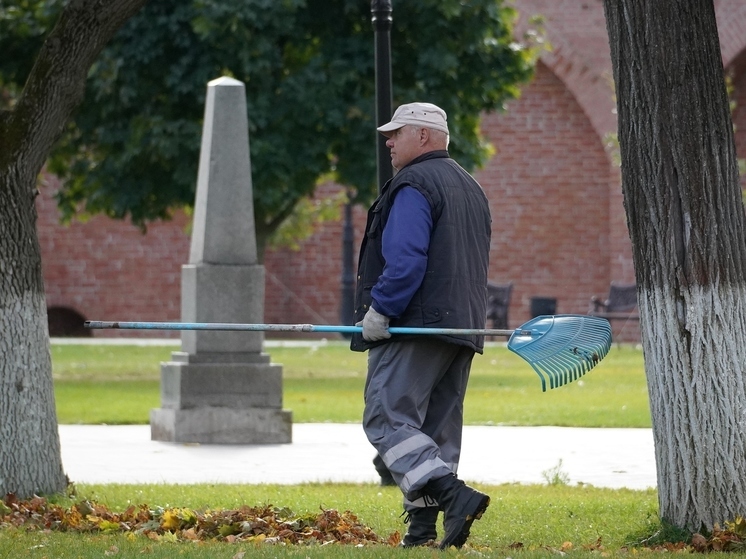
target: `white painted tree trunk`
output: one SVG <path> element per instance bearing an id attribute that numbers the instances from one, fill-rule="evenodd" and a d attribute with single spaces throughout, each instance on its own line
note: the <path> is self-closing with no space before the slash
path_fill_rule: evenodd
<path id="1" fill-rule="evenodd" d="M 695 531 L 746 514 L 746 319 L 746 237 L 733 134 L 712 0 L 604 0 L 617 93 L 623 192 L 634 257 L 643 345 L 654 435 L 661 519 L 680 527 Z"/>
<path id="2" fill-rule="evenodd" d="M 50 151 L 74 108 L 82 101 L 87 72 L 102 48 L 126 20 L 139 10 L 146 0 L 68 0 L 56 25 L 45 41 L 20 97 L 12 110 L 0 111 L 0 260 L 0 499 L 8 492 L 25 499 L 35 494 L 62 492 L 68 484 L 62 466 L 54 398 L 46 306 L 35 212 L 36 180 Z"/>
<path id="3" fill-rule="evenodd" d="M 643 325 L 643 342 L 655 446 L 659 497 L 661 516 L 675 525 L 695 530 L 733 519 L 745 512 L 746 478 L 746 444 L 744 419 L 746 347 L 734 332 L 745 332 L 744 313 L 746 302 L 743 291 L 694 286 L 681 296 L 664 290 L 642 291 L 640 295 L 640 313 L 652 323 Z M 670 325 L 678 323 L 673 302 L 682 299 L 686 315 L 686 329 L 692 338 L 667 335 Z"/>
<path id="4" fill-rule="evenodd" d="M 1 184 L 0 189 L 0 221 L 4 226 L 0 241 L 0 365 L 0 497 L 12 493 L 23 498 L 42 493 L 57 493 L 65 489 L 67 482 L 62 466 L 55 407 L 45 298 L 41 271 L 40 252 L 35 226 L 36 217 L 32 193 L 10 201 L 7 194 L 14 190 L 13 185 Z"/>

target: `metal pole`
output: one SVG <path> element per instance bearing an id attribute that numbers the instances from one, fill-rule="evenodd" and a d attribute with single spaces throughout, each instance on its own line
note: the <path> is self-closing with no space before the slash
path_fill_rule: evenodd
<path id="1" fill-rule="evenodd" d="M 392 91 L 390 41 L 390 32 L 392 24 L 392 7 L 391 0 L 371 0 L 372 23 L 375 37 L 375 87 L 376 109 L 376 127 L 387 123 L 392 115 Z M 354 288 L 355 280 L 353 270 L 354 263 L 353 258 L 354 229 L 352 222 L 352 203 L 348 202 L 345 206 L 342 247 L 341 303 L 340 310 L 342 324 L 352 324 L 354 309 Z M 389 151 L 385 144 L 387 139 L 376 132 L 377 185 L 379 193 L 383 186 L 393 175 L 393 169 L 391 165 Z"/>
<path id="2" fill-rule="evenodd" d="M 342 240 L 342 262 L 340 322 L 344 325 L 350 325 L 353 323 L 354 305 L 354 291 L 355 279 L 353 270 L 354 262 L 353 256 L 354 230 L 352 220 L 352 202 L 351 198 L 352 194 L 348 188 L 348 200 L 345 204 L 344 209 L 344 220 Z"/>
<path id="3" fill-rule="evenodd" d="M 392 90 L 390 33 L 392 25 L 392 0 L 372 0 L 371 5 L 372 21 L 375 38 L 375 77 L 376 99 L 376 126 L 380 126 L 390 121 L 392 114 Z M 385 144 L 387 139 L 376 132 L 377 140 L 377 175 L 379 193 L 383 186 L 393 175 L 393 169 L 391 165 L 389 151 Z"/>
<path id="4" fill-rule="evenodd" d="M 256 331 L 322 333 L 362 333 L 362 327 L 356 326 L 333 325 L 295 324 L 258 324 L 236 323 L 198 323 L 176 322 L 135 322 L 113 321 L 85 321 L 84 326 L 91 329 L 181 330 L 236 331 Z M 511 337 L 514 335 L 519 336 L 543 335 L 543 332 L 529 330 L 473 329 L 412 327 L 392 327 L 387 330 L 392 334 L 431 335 L 491 335 Z"/>

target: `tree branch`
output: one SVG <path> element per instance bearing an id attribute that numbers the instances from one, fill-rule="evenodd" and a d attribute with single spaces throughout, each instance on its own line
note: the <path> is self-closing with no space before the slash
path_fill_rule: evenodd
<path id="1" fill-rule="evenodd" d="M 3 125 L 0 129 L 0 143 L 3 147 L 2 166 L 6 166 L 15 161 L 23 160 L 27 171 L 36 175 L 41 169 L 52 147 L 60 136 L 72 112 L 83 100 L 88 71 L 103 48 L 121 26 L 143 6 L 147 0 L 70 0 L 61 13 L 59 19 L 44 43 L 29 76 L 15 109 L 4 115 Z"/>

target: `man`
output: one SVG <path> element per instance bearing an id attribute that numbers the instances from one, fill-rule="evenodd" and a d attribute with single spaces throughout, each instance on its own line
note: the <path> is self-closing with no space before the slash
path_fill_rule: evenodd
<path id="1" fill-rule="evenodd" d="M 474 353 L 483 351 L 483 336 L 449 335 L 392 336 L 388 326 L 447 328 L 485 328 L 486 294 L 491 225 L 488 201 L 479 184 L 448 155 L 449 133 L 446 112 L 431 103 L 411 103 L 398 107 L 391 121 L 377 129 L 386 136 L 396 174 L 384 187 L 369 211 L 359 257 L 354 321 L 362 327 L 362 333 L 353 335 L 350 349 L 369 352 L 363 425 L 367 436 L 403 493 L 409 527 L 401 544 L 406 547 L 420 546 L 437 539 L 436 523 L 440 509 L 444 511 L 444 534 L 439 547 L 462 546 L 468 537 L 473 520 L 480 518 L 489 504 L 489 497 L 464 484 L 456 475 L 461 448 L 464 396 Z"/>

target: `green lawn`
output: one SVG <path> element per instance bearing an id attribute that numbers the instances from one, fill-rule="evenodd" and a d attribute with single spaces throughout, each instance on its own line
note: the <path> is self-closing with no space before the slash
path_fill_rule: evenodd
<path id="1" fill-rule="evenodd" d="M 492 504 L 483 518 L 475 524 L 466 548 L 441 552 L 430 549 L 403 550 L 385 545 L 295 545 L 258 543 L 254 541 L 188 541 L 179 533 L 146 536 L 125 524 L 107 524 L 105 531 L 66 532 L 44 529 L 10 529 L 0 523 L 0 557 L 28 557 L 34 559 L 90 559 L 104 557 L 213 559 L 284 558 L 425 558 L 461 556 L 502 559 L 530 559 L 563 556 L 586 559 L 613 557 L 658 557 L 677 548 L 650 547 L 651 542 L 677 541 L 688 536 L 663 527 L 658 519 L 656 491 L 611 490 L 547 479 L 547 484 L 476 486 L 492 496 Z M 641 350 L 616 345 L 599 366 L 577 382 L 543 393 L 538 377 L 524 361 L 500 345 L 491 345 L 475 360 L 466 403 L 466 423 L 477 424 L 650 427 L 650 421 Z M 165 510 L 224 511 L 268 505 L 287 509 L 289 516 L 313 515 L 327 509 L 348 510 L 384 540 L 407 529 L 402 520 L 399 489 L 371 484 L 235 485 L 81 485 L 69 496 L 56 496 L 56 502 L 68 508 L 83 500 L 101 503 L 113 511 L 124 511 L 128 506 L 146 504 L 148 509 L 163 514 Z M 60 423 L 147 423 L 150 409 L 159 406 L 160 363 L 169 359 L 173 346 L 52 345 L 53 368 Z M 360 422 L 367 355 L 350 352 L 343 342 L 313 347 L 272 347 L 267 350 L 273 362 L 283 364 L 285 408 L 293 410 L 294 422 L 340 421 Z"/>
<path id="2" fill-rule="evenodd" d="M 474 524 L 468 545 L 461 550 L 438 551 L 431 549 L 402 550 L 384 544 L 348 545 L 285 545 L 281 542 L 273 545 L 249 541 L 188 541 L 175 534 L 148 538 L 127 526 L 107 527 L 108 531 L 76 532 L 0 529 L 0 557 L 23 557 L 35 559 L 90 559 L 110 556 L 125 557 L 210 559 L 287 558 L 419 558 L 460 557 L 528 559 L 569 555 L 578 558 L 621 557 L 660 557 L 662 552 L 636 547 L 661 527 L 657 519 L 657 499 L 654 491 L 615 490 L 557 485 L 476 485 L 492 496 L 492 503 L 482 519 Z M 397 488 L 381 488 L 371 484 L 305 484 L 296 486 L 258 485 L 82 485 L 74 498 L 56 500 L 67 507 L 83 499 L 104 504 L 112 511 L 123 511 L 132 504 L 148 504 L 148 509 L 236 510 L 245 505 L 256 507 L 270 504 L 283 510 L 291 517 L 319 514 L 322 508 L 353 512 L 360 523 L 370 528 L 383 540 L 406 529 L 400 516 L 401 494 Z"/>
<path id="3" fill-rule="evenodd" d="M 650 418 L 641 351 L 629 346 L 614 346 L 607 357 L 593 370 L 580 380 L 559 388 L 542 392 L 539 378 L 527 363 L 501 344 L 487 346 L 484 354 L 475 358 L 465 405 L 465 422 L 474 425 L 549 425 L 595 427 L 650 427 Z M 52 345 L 53 370 L 59 423 L 148 424 L 150 409 L 160 406 L 160 363 L 169 360 L 173 346 L 75 345 Z M 283 364 L 284 407 L 293 411 L 293 422 L 361 422 L 367 354 L 351 352 L 343 341 L 308 347 L 271 347 L 266 350 L 274 363 Z"/>

